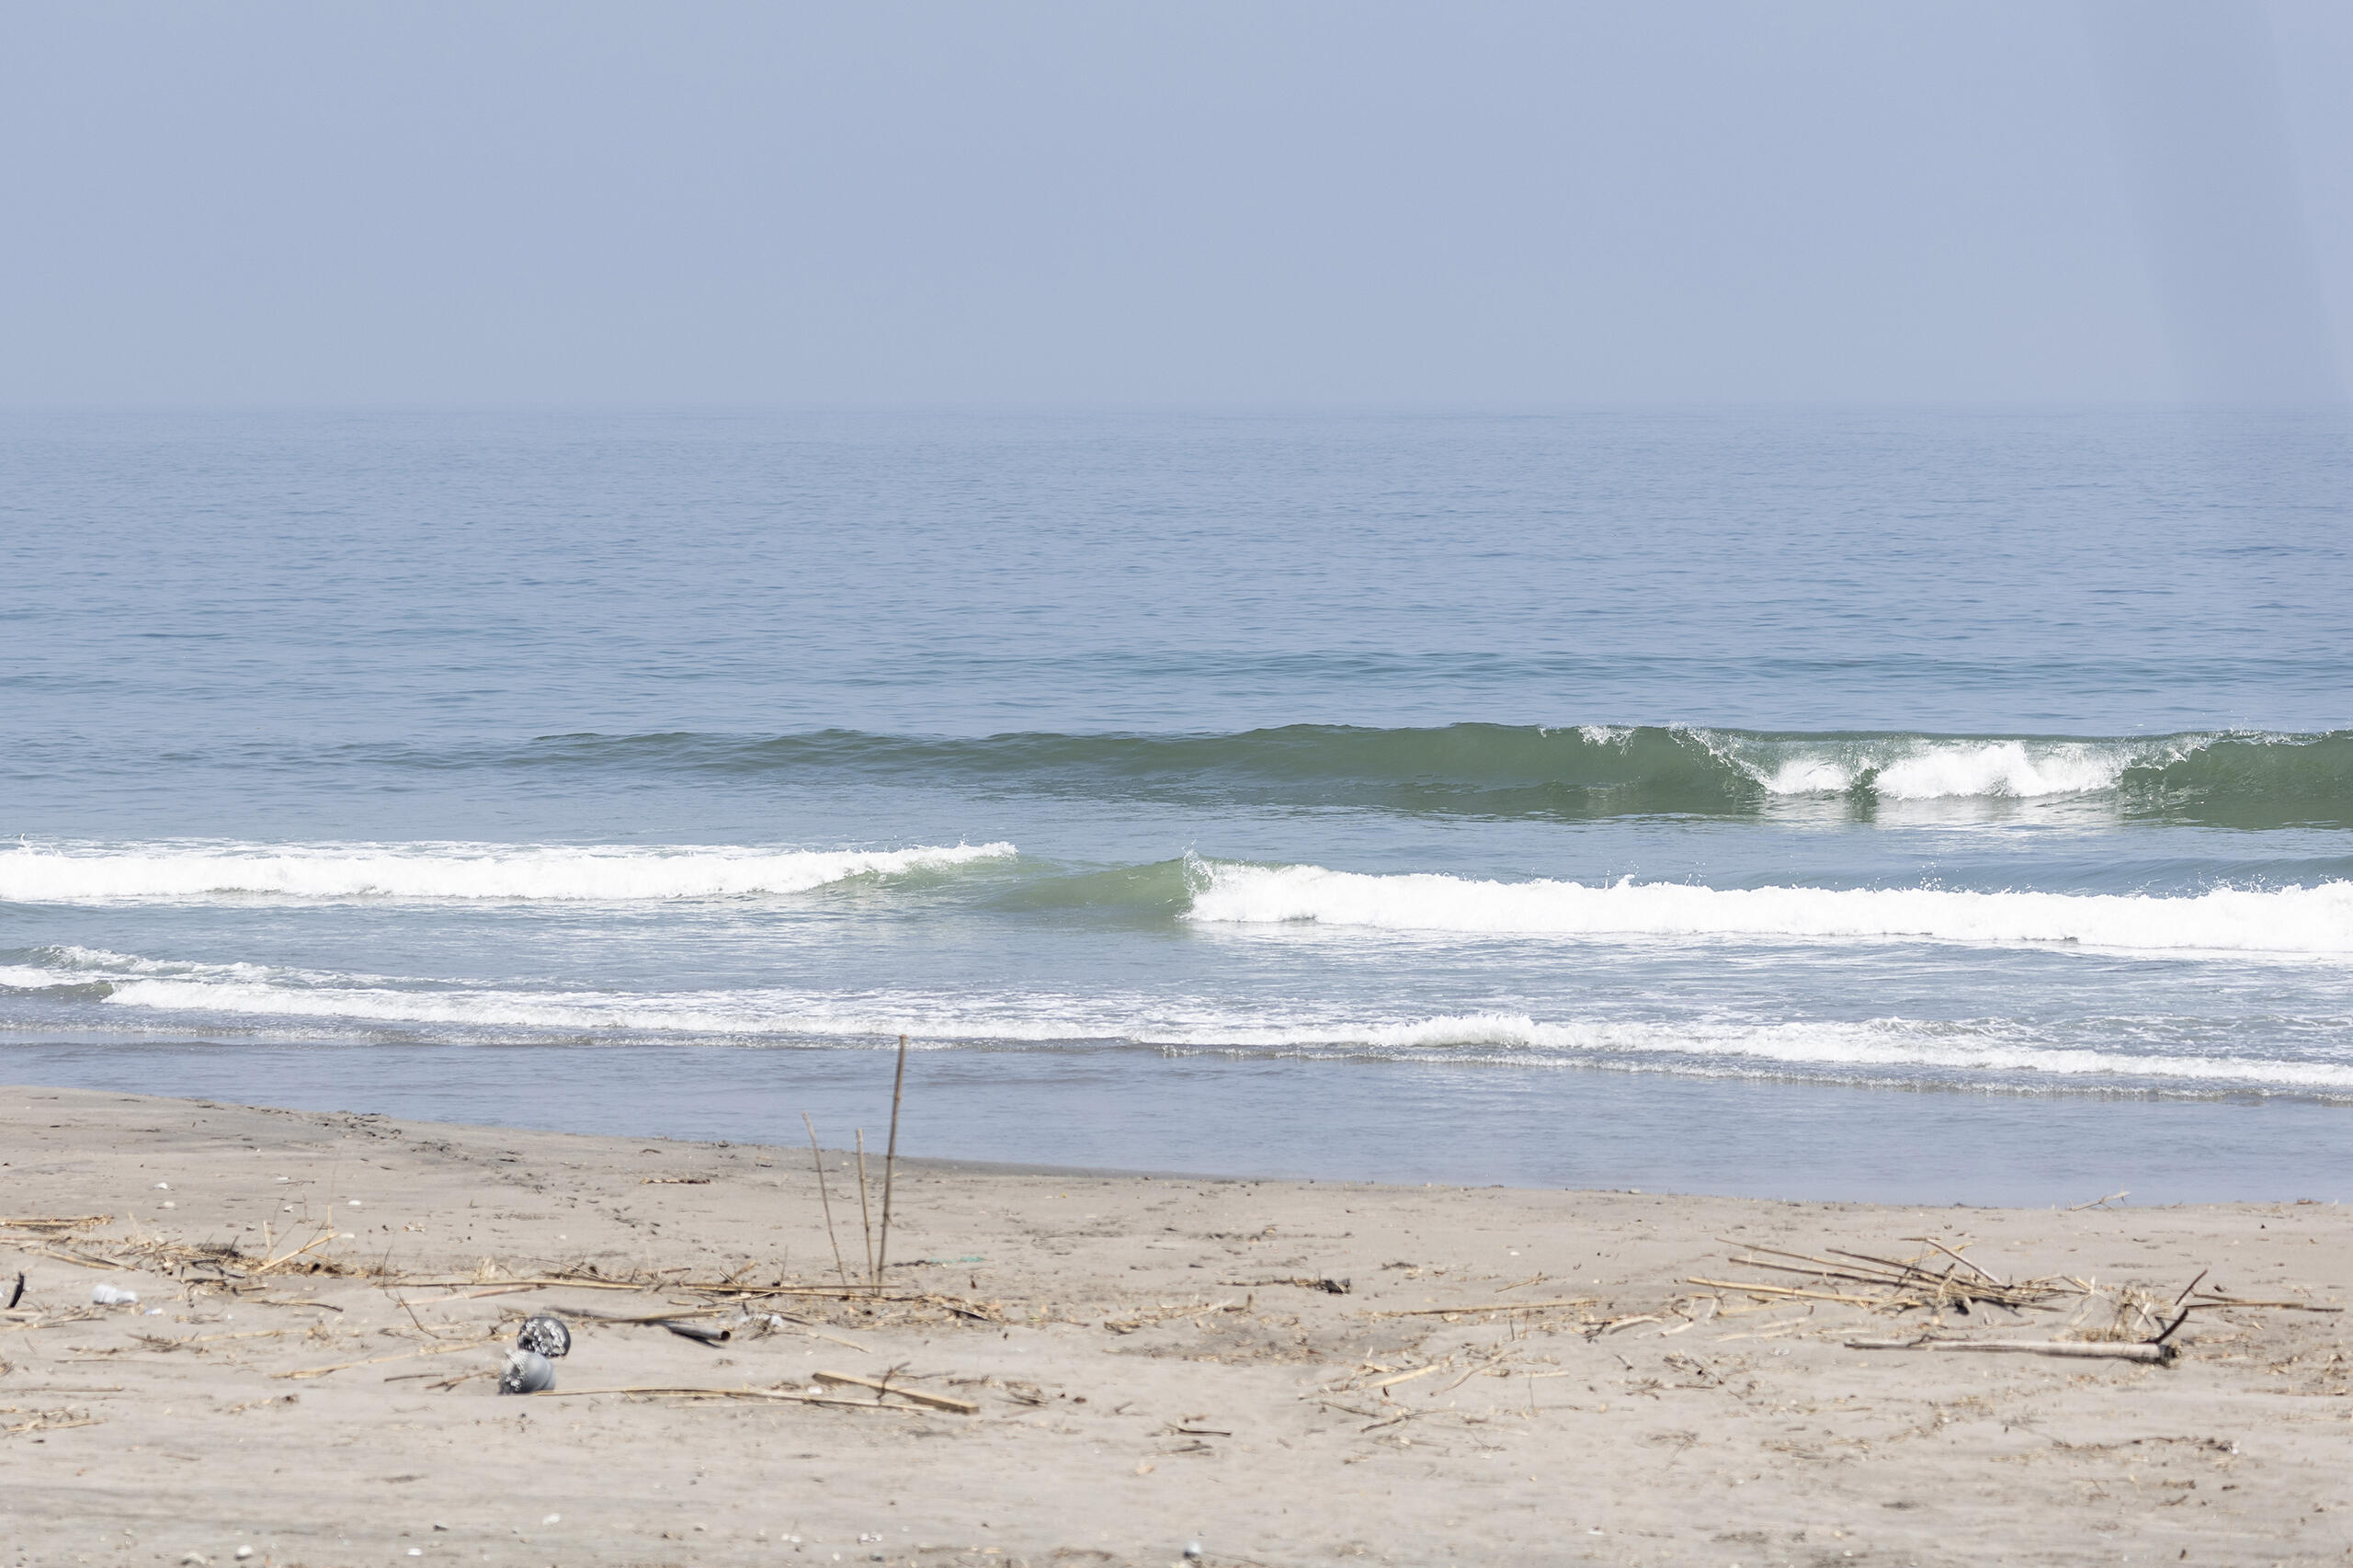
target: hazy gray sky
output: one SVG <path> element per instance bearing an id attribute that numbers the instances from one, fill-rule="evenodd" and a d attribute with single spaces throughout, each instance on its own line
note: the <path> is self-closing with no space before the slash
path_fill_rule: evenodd
<path id="1" fill-rule="evenodd" d="M 1392 403 L 1506 406 L 1668 400 L 2297 400 L 2340 386 L 2353 272 L 2353 6 L 2191 0 L 2008 4 L 0 4 L 0 404 Z"/>

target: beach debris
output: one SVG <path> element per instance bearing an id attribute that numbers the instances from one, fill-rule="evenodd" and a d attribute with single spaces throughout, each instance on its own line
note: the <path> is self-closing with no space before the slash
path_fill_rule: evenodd
<path id="1" fill-rule="evenodd" d="M 709 1345 L 726 1344 L 733 1336 L 733 1330 L 706 1324 L 664 1319 L 658 1324 L 675 1335 Z"/>
<path id="2" fill-rule="evenodd" d="M 2178 1354 L 2177 1348 L 2165 1341 L 2114 1342 L 1932 1339 L 1906 1340 L 1859 1339 L 1845 1341 L 1846 1348 L 1863 1350 L 1904 1350 L 2028 1353 L 2075 1358 L 2108 1358 L 2168 1365 Z"/>
<path id="3" fill-rule="evenodd" d="M 813 1122 L 804 1109 L 803 1115 L 804 1124 L 808 1133 L 826 1232 L 840 1278 L 846 1287 L 850 1283 L 835 1230 L 822 1153 L 813 1128 Z"/>
<path id="4" fill-rule="evenodd" d="M 124 1305 L 135 1305 L 138 1301 L 137 1292 L 101 1283 L 92 1289 L 91 1300 L 94 1304 L 103 1306 Z"/>
<path id="5" fill-rule="evenodd" d="M 1324 1277 L 1284 1277 L 1247 1280 L 1230 1280 L 1220 1282 L 1230 1286 L 1256 1287 L 1288 1286 L 1336 1295 L 1349 1294 L 1352 1290 L 1351 1279 Z"/>
<path id="6" fill-rule="evenodd" d="M 1545 1301 L 1465 1304 L 1370 1312 L 1362 1313 L 1363 1317 L 1380 1319 L 1417 1317 L 1530 1312 L 1577 1308 L 1597 1304 L 1598 1298 L 1588 1296 Z"/>
<path id="7" fill-rule="evenodd" d="M 21 1269 L 17 1274 L 6 1310 L 15 1310 L 24 1298 L 27 1287 L 27 1276 Z"/>
<path id="8" fill-rule="evenodd" d="M 905 1069 L 909 1047 L 908 1036 L 903 1034 L 899 1036 L 882 1195 L 880 1244 L 875 1256 L 872 1283 L 878 1290 L 882 1284 L 887 1265 L 887 1254 L 892 1213 L 892 1189 Z"/>
<path id="9" fill-rule="evenodd" d="M 541 1313 L 527 1319 L 517 1335 L 516 1347 L 552 1359 L 565 1356 L 571 1347 L 571 1336 L 568 1327 L 560 1317 Z"/>
<path id="10" fill-rule="evenodd" d="M 2014 1311 L 2047 1307 L 2057 1297 L 2086 1293 L 2079 1283 L 2060 1278 L 2006 1281 L 1963 1256 L 1963 1250 L 1927 1236 L 1904 1239 L 1932 1249 L 1907 1258 L 1887 1258 L 1840 1248 L 1824 1248 L 1827 1256 L 1809 1255 L 1735 1242 L 1743 1250 L 1730 1260 L 1734 1266 L 1801 1277 L 1817 1282 L 1811 1286 L 1778 1285 L 1761 1281 L 1690 1278 L 1687 1283 L 1756 1296 L 1825 1301 L 1881 1310 L 1970 1312 L 1974 1304 L 1993 1305 Z"/>
<path id="11" fill-rule="evenodd" d="M 884 1395 L 896 1396 L 927 1407 L 960 1414 L 977 1414 L 980 1407 L 976 1403 L 950 1396 L 937 1394 L 892 1383 L 886 1379 L 877 1381 L 858 1376 L 819 1370 L 812 1374 L 813 1382 L 820 1385 L 857 1387 L 875 1391 L 878 1403 Z"/>
<path id="12" fill-rule="evenodd" d="M 554 1382 L 554 1369 L 548 1358 L 531 1350 L 518 1349 L 509 1352 L 499 1378 L 496 1391 L 503 1395 L 516 1395 L 536 1393 L 552 1389 Z"/>
<path id="13" fill-rule="evenodd" d="M 810 1392 L 790 1387 L 775 1388 L 720 1387 L 688 1385 L 628 1385 L 545 1392 L 540 1397 L 551 1398 L 608 1396 L 654 1396 L 673 1398 L 762 1401 L 803 1403 L 904 1415 L 920 1415 L 915 1407 Z"/>
<path id="14" fill-rule="evenodd" d="M 1199 1540 L 1196 1539 L 1187 1542 L 1182 1551 L 1182 1556 L 1188 1563 L 1199 1562 L 1204 1555 L 1203 1544 Z"/>

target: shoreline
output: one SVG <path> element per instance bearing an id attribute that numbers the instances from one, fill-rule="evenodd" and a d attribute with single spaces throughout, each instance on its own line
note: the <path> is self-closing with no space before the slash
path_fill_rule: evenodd
<path id="1" fill-rule="evenodd" d="M 2141 1202 L 2353 1200 L 2353 1106 L 2302 1099 L 2233 1100 L 1995 1093 L 1463 1063 L 1338 1062 L 1279 1057 L 1191 1057 L 1119 1051 L 919 1051 L 910 1058 L 904 1146 L 955 1159 L 1029 1168 L 1192 1173 L 1279 1179 L 1668 1192 L 1837 1201 L 2058 1209 L 2122 1189 Z M 357 1109 L 418 1120 L 475 1122 L 487 1108 L 512 1124 L 601 1135 L 797 1142 L 806 1110 L 826 1142 L 847 1144 L 856 1127 L 879 1140 L 889 1113 L 890 1063 L 885 1049 L 815 1047 L 775 1051 L 711 1045 L 421 1045 L 382 1042 L 350 1048 L 168 1040 L 150 1043 L 12 1042 L 0 1050 L 0 1078 L 324 1111 Z"/>
<path id="2" fill-rule="evenodd" d="M 2353 1402 L 2342 1308 L 2353 1300 L 2353 1227 L 2332 1203 L 2011 1210 L 1004 1169 L 903 1157 L 897 1173 L 889 1285 L 879 1296 L 839 1283 L 862 1269 L 854 1171 L 827 1155 L 837 1270 L 807 1148 L 569 1134 L 22 1085 L 0 1090 L 0 1286 L 26 1272 L 26 1300 L 0 1322 L 0 1447 L 10 1465 L 0 1532 L 33 1562 L 326 1562 L 1168 1564 L 1197 1539 L 1208 1564 L 1530 1562 L 1909 1563 L 2342 1561 L 2341 1452 Z M 1790 1269 L 1788 1256 L 1931 1258 L 1925 1235 L 2039 1299 L 1969 1309 Z M 2210 1304 L 2178 1329 L 2172 1365 L 2034 1354 L 1938 1355 L 1851 1348 L 1857 1339 L 2029 1339 L 2091 1347 L 2148 1338 L 2145 1315 L 2186 1288 L 2295 1307 Z M 521 1314 L 555 1310 L 575 1335 L 552 1393 L 502 1399 L 490 1381 Z M 620 1320 L 668 1315 L 728 1328 L 718 1345 Z M 95 1284 L 136 1290 L 137 1307 L 91 1306 Z M 727 1398 L 620 1390 L 733 1389 Z"/>

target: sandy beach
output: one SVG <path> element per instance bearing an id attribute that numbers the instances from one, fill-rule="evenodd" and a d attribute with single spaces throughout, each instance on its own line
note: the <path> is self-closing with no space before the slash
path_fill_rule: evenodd
<path id="1" fill-rule="evenodd" d="M 1208 1564 L 1535 1562 L 1882 1564 L 2343 1562 L 2349 1554 L 2344 1303 L 2353 1290 L 2353 1235 L 2334 1204 L 2010 1210 L 1782 1203 L 1632 1193 L 1424 1188 L 1007 1170 L 900 1161 L 884 1287 L 870 1291 L 855 1169 L 826 1156 L 837 1266 L 808 1150 L 524 1132 L 42 1088 L 0 1090 L 0 1293 L 25 1286 L 0 1329 L 0 1537 L 17 1563 L 1173 1563 L 1194 1543 Z M 521 1317 L 560 1313 L 575 1337 L 551 1392 L 503 1398 L 494 1380 Z M 1850 1347 L 1921 1338 L 2105 1347 L 2092 1358 Z M 2131 1347 L 2178 1319 L 2161 1365 Z M 94 1306 L 97 1286 L 136 1292 L 136 1305 Z"/>

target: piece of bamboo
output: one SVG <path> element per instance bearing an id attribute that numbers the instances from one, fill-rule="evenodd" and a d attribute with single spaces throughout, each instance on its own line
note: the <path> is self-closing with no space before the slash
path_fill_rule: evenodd
<path id="1" fill-rule="evenodd" d="M 903 1033 L 899 1039 L 890 1126 L 886 1148 L 885 1176 L 882 1198 L 880 1244 L 877 1251 L 873 1284 L 880 1290 L 887 1266 L 887 1250 L 891 1229 L 895 1159 L 905 1067 L 909 1045 L 908 1037 Z"/>
<path id="2" fill-rule="evenodd" d="M 1996 1340 L 1848 1340 L 1844 1343 L 1849 1348 L 1870 1350 L 1920 1350 L 1959 1352 L 2029 1353 L 2076 1358 L 2106 1358 L 2154 1363 L 2168 1363 L 2177 1353 L 2170 1345 L 2155 1342 L 2120 1343 Z"/>

